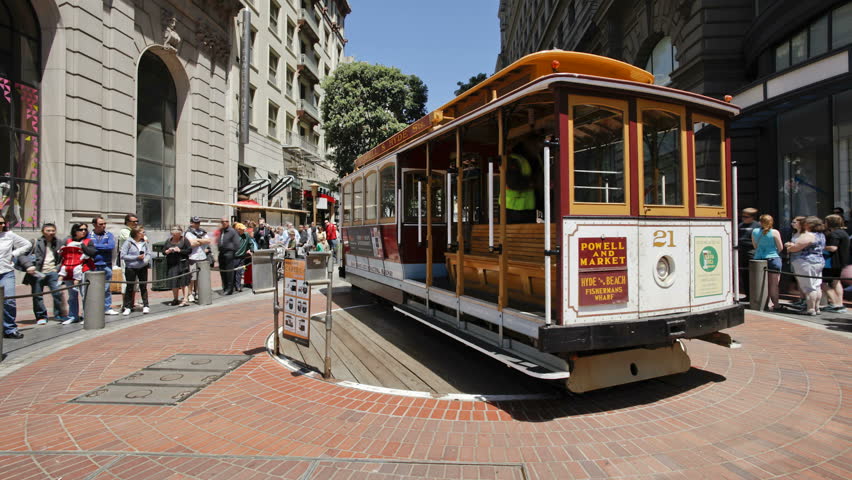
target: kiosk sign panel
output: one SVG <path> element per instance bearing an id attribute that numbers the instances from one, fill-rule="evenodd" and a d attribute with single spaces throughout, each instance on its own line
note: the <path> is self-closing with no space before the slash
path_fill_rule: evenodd
<path id="1" fill-rule="evenodd" d="M 578 248 L 579 306 L 586 306 L 628 303 L 628 297 L 626 237 L 620 237 L 604 238 L 578 238 Z"/>
<path id="2" fill-rule="evenodd" d="M 305 259 L 284 259 L 284 292 L 283 299 L 284 315 L 283 336 L 305 346 L 309 346 L 310 336 L 310 287 L 305 278 L 306 263 Z"/>

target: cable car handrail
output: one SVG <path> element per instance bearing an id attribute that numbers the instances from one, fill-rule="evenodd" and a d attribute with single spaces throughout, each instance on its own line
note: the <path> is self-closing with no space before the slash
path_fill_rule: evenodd
<path id="1" fill-rule="evenodd" d="M 616 171 L 594 170 L 585 170 L 575 169 L 574 172 L 577 173 L 592 173 L 613 174 L 623 174 L 624 172 L 620 171 Z"/>

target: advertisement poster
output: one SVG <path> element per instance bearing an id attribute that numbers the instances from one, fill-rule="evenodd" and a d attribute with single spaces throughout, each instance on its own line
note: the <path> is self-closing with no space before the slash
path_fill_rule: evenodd
<path id="1" fill-rule="evenodd" d="M 703 297 L 721 295 L 723 292 L 723 268 L 720 267 L 722 247 L 722 237 L 704 237 L 698 236 L 694 238 L 694 245 L 693 252 L 695 252 L 693 269 L 694 275 L 694 297 L 698 298 Z"/>
<path id="2" fill-rule="evenodd" d="M 285 337 L 305 346 L 309 346 L 310 334 L 310 288 L 305 280 L 305 273 L 306 259 L 286 259 L 284 266 L 284 287 L 283 304 L 284 312 L 283 333 Z"/>
<path id="3" fill-rule="evenodd" d="M 578 238 L 578 267 L 579 273 L 578 300 L 579 306 L 586 306 L 628 303 L 627 262 L 626 237 L 604 238 Z"/>

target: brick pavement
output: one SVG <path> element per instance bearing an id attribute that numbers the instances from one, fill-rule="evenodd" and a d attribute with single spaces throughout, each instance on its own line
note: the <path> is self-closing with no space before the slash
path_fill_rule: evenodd
<path id="1" fill-rule="evenodd" d="M 636 478 L 677 479 L 852 478 L 849 337 L 764 315 L 748 314 L 746 325 L 732 330 L 744 348 L 731 350 L 697 341 L 688 344 L 694 368 L 683 375 L 553 400 L 488 403 L 409 398 L 349 389 L 288 372 L 265 353 L 264 346 L 271 325 L 268 302 L 253 302 L 182 314 L 132 327 L 57 351 L 0 379 L 0 478 L 354 478 Z M 77 396 L 177 353 L 255 354 L 253 359 L 175 407 L 67 404 Z"/>

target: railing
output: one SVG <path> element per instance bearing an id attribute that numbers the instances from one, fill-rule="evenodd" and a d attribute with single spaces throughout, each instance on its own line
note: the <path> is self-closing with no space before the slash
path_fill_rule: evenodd
<path id="1" fill-rule="evenodd" d="M 314 154 L 318 154 L 318 146 L 307 139 L 307 138 L 299 136 L 298 139 L 298 146 L 304 150 Z"/>
<path id="2" fill-rule="evenodd" d="M 318 121 L 320 120 L 320 116 L 319 111 L 316 105 L 311 100 L 305 99 L 301 99 L 298 106 L 298 110 L 303 110 L 314 118 Z"/>
<path id="3" fill-rule="evenodd" d="M 314 34 L 316 38 L 319 38 L 320 29 L 319 28 L 315 14 L 312 8 L 309 10 L 302 7 L 300 14 L 300 20 L 304 20 L 305 24 L 312 29 Z"/>
<path id="4" fill-rule="evenodd" d="M 300 64 L 305 65 L 310 72 L 316 77 L 319 78 L 319 68 L 316 60 L 313 54 L 308 54 L 302 53 L 300 56 Z"/>

